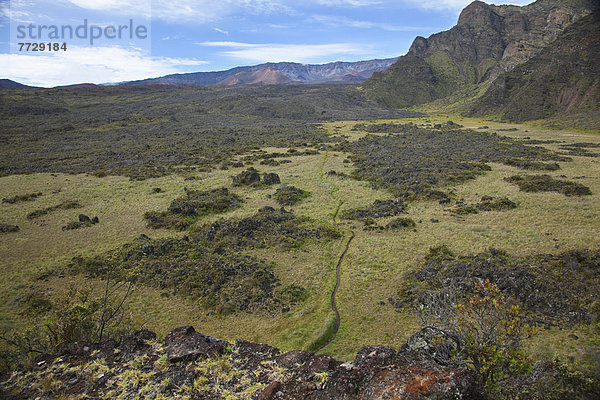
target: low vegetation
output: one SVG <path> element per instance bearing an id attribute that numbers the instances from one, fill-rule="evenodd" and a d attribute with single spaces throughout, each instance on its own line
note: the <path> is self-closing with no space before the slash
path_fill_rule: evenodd
<path id="1" fill-rule="evenodd" d="M 422 266 L 407 274 L 407 281 L 396 304 L 398 308 L 414 305 L 423 294 L 430 290 L 451 287 L 455 289 L 458 297 L 472 295 L 476 283 L 487 279 L 498 287 L 502 294 L 513 299 L 520 304 L 531 320 L 549 324 L 564 322 L 572 323 L 579 322 L 589 323 L 596 317 L 600 290 L 600 271 L 598 267 L 600 260 L 600 251 L 568 251 L 557 256 L 541 255 L 526 257 L 514 257 L 503 251 L 493 249 L 477 255 L 461 256 L 453 254 L 446 245 L 431 249 Z"/>
<path id="2" fill-rule="evenodd" d="M 213 247 L 221 249 L 242 248 L 261 248 L 277 246 L 290 249 L 299 247 L 308 240 L 315 239 L 334 239 L 342 236 L 332 225 L 316 225 L 306 217 L 298 217 L 283 208 L 276 210 L 270 207 L 266 207 L 259 210 L 255 215 L 240 219 L 222 219 L 192 232 L 191 237 L 199 241 L 209 241 Z"/>
<path id="3" fill-rule="evenodd" d="M 283 206 L 292 206 L 304 199 L 310 196 L 310 193 L 306 191 L 290 185 L 287 185 L 280 188 L 274 193 L 273 197 L 277 202 L 279 204 Z"/>
<path id="4" fill-rule="evenodd" d="M 399 196 L 409 197 L 416 194 L 421 194 L 433 187 L 456 184 L 469 180 L 490 169 L 488 162 L 504 162 L 518 158 L 526 158 L 530 160 L 546 160 L 563 159 L 544 148 L 524 145 L 515 140 L 494 134 L 469 130 L 454 129 L 441 130 L 420 128 L 413 125 L 403 125 L 401 135 L 367 136 L 354 142 L 340 144 L 340 149 L 353 153 L 351 158 L 356 167 L 355 176 L 373 183 L 376 187 L 387 188 Z"/>
<path id="5" fill-rule="evenodd" d="M 164 239 L 152 240 L 141 238 L 105 257 L 74 259 L 69 268 L 74 272 L 87 274 L 92 277 L 101 277 L 110 269 L 116 274 L 119 280 L 129 280 L 160 288 L 165 296 L 176 295 L 190 296 L 201 301 L 202 305 L 209 310 L 226 314 L 238 311 L 255 312 L 260 310 L 276 312 L 286 305 L 274 296 L 274 291 L 280 282 L 273 273 L 272 266 L 255 258 L 223 250 L 217 251 L 206 244 L 183 239 Z"/>
<path id="6" fill-rule="evenodd" d="M 32 211 L 32 212 L 28 213 L 27 218 L 31 220 L 49 214 L 58 210 L 67 210 L 80 208 L 82 207 L 80 203 L 76 201 L 67 201 L 57 205 L 49 207 L 42 209 Z"/>
<path id="7" fill-rule="evenodd" d="M 292 85 L 213 89 L 165 86 L 120 86 L 77 88 L 9 90 L 0 92 L 0 111 L 3 133 L 12 139 L 10 145 L 0 147 L 0 176 L 39 172 L 89 173 L 99 177 L 110 175 L 123 175 L 135 179 L 146 179 L 181 172 L 181 165 L 194 166 L 193 170 L 209 170 L 234 161 L 238 155 L 260 148 L 284 144 L 292 148 L 306 144 L 319 144 L 333 141 L 314 123 L 340 119 L 397 118 L 419 116 L 418 113 L 383 108 L 367 101 L 356 88 L 343 85 L 324 86 Z M 63 147 L 68 141 L 69 149 Z"/>
<path id="8" fill-rule="evenodd" d="M 221 220 L 193 231 L 184 237 L 152 240 L 145 236 L 107 255 L 89 258 L 76 257 L 70 265 L 70 271 L 100 278 L 109 270 L 120 280 L 130 280 L 161 289 L 165 296 L 175 295 L 190 296 L 201 301 L 202 306 L 221 314 L 228 314 L 239 311 L 276 313 L 306 299 L 306 289 L 298 285 L 282 286 L 274 271 L 273 264 L 262 261 L 256 257 L 244 254 L 248 249 L 278 246 L 289 249 L 300 246 L 308 240 L 329 240 L 341 236 L 333 227 L 315 225 L 305 218 L 300 218 L 283 209 L 263 208 L 256 215 L 238 220 Z M 210 198 L 216 193 L 227 193 L 220 190 L 202 193 Z"/>
<path id="9" fill-rule="evenodd" d="M 461 200 L 457 201 L 455 206 L 451 210 L 452 213 L 460 215 L 471 214 L 475 214 L 481 211 L 505 211 L 517 208 L 517 204 L 506 197 L 502 198 L 497 198 L 490 196 L 483 196 L 480 202 L 475 204 L 468 204 Z"/>
<path id="10" fill-rule="evenodd" d="M 210 214 L 227 212 L 239 206 L 244 200 L 224 187 L 207 191 L 197 191 L 187 190 L 185 196 L 173 200 L 168 210 L 163 212 L 147 212 L 144 216 L 148 222 L 149 227 L 157 229 L 162 228 L 184 230 L 192 224 L 200 217 Z"/>
<path id="11" fill-rule="evenodd" d="M 396 200 L 377 200 L 370 206 L 362 208 L 342 210 L 341 217 L 345 219 L 356 220 L 363 220 L 369 218 L 380 218 L 396 216 L 406 212 L 406 205 L 403 200 L 400 199 Z"/>
<path id="12" fill-rule="evenodd" d="M 2 203 L 15 204 L 21 202 L 32 201 L 41 196 L 42 196 L 42 192 L 39 192 L 35 193 L 31 193 L 22 195 L 18 195 L 8 198 L 4 198 L 2 199 Z"/>
<path id="13" fill-rule="evenodd" d="M 590 188 L 575 182 L 555 179 L 548 175 L 528 175 L 522 176 L 516 175 L 504 179 L 508 182 L 513 183 L 519 186 L 520 190 L 527 192 L 548 192 L 552 191 L 561 193 L 567 196 L 584 196 L 592 194 Z"/>

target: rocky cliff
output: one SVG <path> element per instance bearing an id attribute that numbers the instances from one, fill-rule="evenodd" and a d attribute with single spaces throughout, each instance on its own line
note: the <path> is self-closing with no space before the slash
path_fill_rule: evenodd
<path id="1" fill-rule="evenodd" d="M 472 3 L 461 12 L 457 25 L 447 31 L 432 35 L 428 38 L 416 37 L 407 55 L 399 58 L 397 62 L 385 71 L 374 74 L 364 85 L 365 91 L 371 99 L 388 106 L 404 107 L 422 104 L 447 97 L 460 90 L 479 85 L 479 91 L 485 91 L 485 86 L 503 74 L 533 58 L 556 39 L 567 27 L 600 7 L 596 1 L 586 0 L 559 1 L 555 0 L 539 0 L 525 7 L 504 5 L 500 6 L 491 5 L 478 1 Z"/>
<path id="2" fill-rule="evenodd" d="M 595 12 L 571 25 L 557 40 L 526 62 L 503 74 L 493 81 L 489 89 L 473 105 L 467 114 L 477 116 L 492 114 L 501 116 L 507 119 L 517 121 L 548 118 L 561 115 L 591 113 L 597 112 L 600 104 L 600 12 Z"/>

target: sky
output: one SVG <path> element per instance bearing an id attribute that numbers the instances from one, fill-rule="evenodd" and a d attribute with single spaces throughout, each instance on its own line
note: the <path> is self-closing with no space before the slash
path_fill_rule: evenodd
<path id="1" fill-rule="evenodd" d="M 155 77 L 178 73 L 225 70 L 236 66 L 285 61 L 316 64 L 338 61 L 356 61 L 405 55 L 416 36 L 427 36 L 454 26 L 462 8 L 469 4 L 469 0 L 169 0 L 0 0 L 0 78 L 7 78 L 27 85 L 48 87 L 82 83 L 111 83 Z M 528 5 L 532 0 L 494 1 L 498 4 Z M 33 48 L 40 43 L 45 43 L 44 51 L 33 52 Z M 46 43 L 52 43 L 50 51 Z"/>

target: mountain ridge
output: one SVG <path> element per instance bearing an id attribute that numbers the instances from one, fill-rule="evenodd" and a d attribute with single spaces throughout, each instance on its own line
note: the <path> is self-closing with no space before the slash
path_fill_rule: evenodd
<path id="1" fill-rule="evenodd" d="M 398 58 L 389 58 L 387 59 L 377 59 L 354 62 L 344 62 L 340 61 L 323 64 L 305 64 L 289 62 L 267 63 L 251 66 L 242 66 L 222 71 L 199 72 L 164 75 L 166 76 L 120 83 L 126 85 L 163 84 L 169 85 L 188 84 L 207 86 L 216 85 L 239 73 L 259 71 L 270 68 L 299 83 L 361 83 L 368 79 L 374 72 L 384 70 L 395 62 Z M 355 74 L 354 79 L 348 79 L 348 73 Z"/>
<path id="2" fill-rule="evenodd" d="M 21 88 L 27 87 L 27 85 L 22 84 L 18 82 L 8 79 L 0 79 L 0 89 L 4 89 Z"/>
<path id="3" fill-rule="evenodd" d="M 462 10 L 456 25 L 449 30 L 434 34 L 427 38 L 417 36 L 406 55 L 399 58 L 397 62 L 385 71 L 377 72 L 362 85 L 369 98 L 383 105 L 402 108 L 414 106 L 445 98 L 465 88 L 480 86 L 481 91 L 496 78 L 533 58 L 554 41 L 570 25 L 600 8 L 596 2 L 585 0 L 558 1 L 554 0 L 540 0 L 523 7 L 507 5 L 497 6 L 475 1 Z"/>

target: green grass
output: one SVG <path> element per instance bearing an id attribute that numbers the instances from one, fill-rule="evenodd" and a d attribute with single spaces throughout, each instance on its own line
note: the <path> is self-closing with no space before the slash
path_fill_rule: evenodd
<path id="1" fill-rule="evenodd" d="M 383 344 L 398 348 L 418 327 L 410 311 L 397 312 L 387 299 L 396 297 L 403 282 L 403 274 L 421 262 L 432 246 L 447 244 L 456 254 L 473 254 L 496 246 L 518 256 L 600 246 L 600 167 L 594 158 L 573 156 L 573 161 L 560 163 L 561 170 L 543 172 L 557 179 L 562 175 L 591 188 L 592 196 L 567 197 L 557 193 L 525 193 L 503 179 L 521 172 L 518 168 L 492 162 L 492 169 L 472 180 L 442 188 L 468 203 L 478 203 L 483 196 L 506 197 L 520 205 L 516 209 L 455 216 L 436 200 L 416 200 L 409 203 L 406 216 L 416 222 L 416 229 L 364 231 L 362 222 L 342 221 L 338 228 L 344 233 L 353 228 L 357 234 L 341 267 L 341 284 L 337 297 L 341 326 L 336 339 L 323 350 L 341 359 L 350 360 L 363 345 Z M 38 281 L 40 275 L 68 262 L 73 256 L 101 254 L 131 241 L 143 233 L 153 238 L 179 236 L 185 233 L 147 229 L 144 212 L 168 209 L 172 201 L 184 195 L 183 188 L 202 191 L 231 186 L 231 176 L 241 172 L 245 166 L 191 174 L 196 179 L 186 181 L 191 173 L 183 167 L 180 174 L 138 182 L 115 176 L 100 178 L 85 175 L 37 174 L 0 177 L 0 197 L 7 198 L 24 193 L 43 192 L 33 203 L 1 204 L 2 222 L 21 226 L 19 232 L 4 234 L 0 242 L 1 320 L 4 325 L 20 326 L 28 322 L 21 317 L 19 295 L 31 289 L 51 298 L 64 294 L 69 286 L 90 283 L 99 287 L 102 283 L 79 276 L 50 274 Z M 192 324 L 200 332 L 233 341 L 238 338 L 272 344 L 286 350 L 310 348 L 325 337 L 331 318 L 329 297 L 335 281 L 335 266 L 347 239 L 340 238 L 324 243 L 310 241 L 297 248 L 260 248 L 249 250 L 248 254 L 274 264 L 274 272 L 281 280 L 282 286 L 297 284 L 307 288 L 308 299 L 280 315 L 239 313 L 231 315 L 210 315 L 195 299 L 182 296 L 163 297 L 161 290 L 139 285 L 131 298 L 135 307 L 148 321 L 148 326 L 163 334 L 177 326 Z M 354 169 L 352 163 L 344 162 L 349 154 L 324 149 L 318 154 L 290 157 L 291 162 L 273 166 L 257 166 L 261 173 L 276 172 L 284 184 L 298 187 L 312 194 L 290 208 L 299 216 L 308 216 L 317 223 L 330 223 L 341 201 L 341 211 L 370 206 L 374 200 L 394 199 L 389 191 L 373 189 L 370 183 L 327 174 L 331 169 L 350 176 Z M 582 142 L 600 143 L 600 136 L 574 131 L 549 130 L 532 125 L 505 124 L 443 115 L 411 121 L 423 125 L 432 125 L 449 119 L 473 129 L 486 125 L 491 132 L 513 128 L 518 130 L 499 132 L 512 138 L 555 139 L 569 143 Z M 241 206 L 223 214 L 199 216 L 195 226 L 212 223 L 221 218 L 247 218 L 264 206 L 280 207 L 270 196 L 280 185 L 232 189 L 245 200 Z M 583 359 L 600 346 L 592 340 L 599 334 L 591 327 L 560 330 L 541 332 L 529 345 L 535 355 L 560 350 L 561 342 L 571 332 L 581 332 L 576 354 Z M 334 136 L 347 135 L 351 142 L 360 139 L 366 133 L 352 130 L 355 120 L 323 124 Z M 86 229 L 62 232 L 60 228 L 80 213 L 99 216 L 100 223 Z M 28 213 L 67 201 L 77 201 L 83 207 L 76 210 L 58 210 L 33 220 L 27 220 Z M 287 153 L 287 148 L 263 148 L 269 153 Z M 548 143 L 542 146 L 560 152 L 560 143 Z M 379 219 L 378 224 L 385 227 L 394 217 Z M 159 193 L 152 193 L 157 186 L 163 190 Z M 405 121 L 383 120 L 379 123 Z"/>

